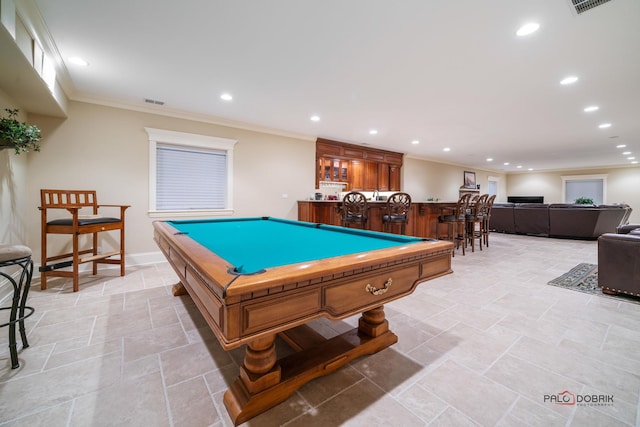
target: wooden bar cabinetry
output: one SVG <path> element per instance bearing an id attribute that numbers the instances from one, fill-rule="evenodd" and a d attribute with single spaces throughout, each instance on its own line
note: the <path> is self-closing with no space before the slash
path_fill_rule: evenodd
<path id="1" fill-rule="evenodd" d="M 316 183 L 316 188 L 319 188 L 319 183 L 328 181 L 345 183 L 348 191 L 354 190 L 359 191 L 400 191 L 400 178 L 403 159 L 403 154 L 399 153 L 344 143 L 325 139 L 318 138 L 316 142 L 316 160 L 317 164 Z"/>

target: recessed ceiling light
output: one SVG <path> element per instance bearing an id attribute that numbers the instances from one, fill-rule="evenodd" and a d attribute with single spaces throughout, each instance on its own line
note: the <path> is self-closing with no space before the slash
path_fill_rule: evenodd
<path id="1" fill-rule="evenodd" d="M 234 98 L 228 93 L 224 93 L 219 97 L 223 100 L 228 101 L 230 101 Z"/>
<path id="2" fill-rule="evenodd" d="M 517 167 L 518 169 L 522 168 L 522 165 L 518 165 Z"/>
<path id="3" fill-rule="evenodd" d="M 611 127 L 612 126 L 611 123 L 602 123 L 604 124 L 600 124 L 598 127 L 602 129 Z"/>
<path id="4" fill-rule="evenodd" d="M 635 157 L 631 156 L 633 157 L 627 157 L 628 160 L 635 160 Z"/>
<path id="5" fill-rule="evenodd" d="M 486 161 L 488 162 L 492 162 L 493 160 L 493 158 L 487 158 Z"/>
<path id="6" fill-rule="evenodd" d="M 310 117 L 310 120 L 316 122 L 320 121 L 320 117 L 316 115 L 314 115 Z"/>
<path id="7" fill-rule="evenodd" d="M 69 62 L 75 65 L 82 66 L 87 66 L 89 65 L 87 61 L 82 58 L 78 57 L 72 57 L 68 58 Z"/>
<path id="8" fill-rule="evenodd" d="M 417 145 L 421 142 L 418 140 L 413 140 L 411 143 L 414 145 Z"/>
<path id="9" fill-rule="evenodd" d="M 589 106 L 583 109 L 584 112 L 591 112 L 596 111 L 600 108 L 597 106 Z"/>
<path id="10" fill-rule="evenodd" d="M 535 169 L 532 168 L 528 168 L 528 171 L 532 171 Z"/>
<path id="11" fill-rule="evenodd" d="M 503 163 L 504 166 L 507 166 L 511 163 L 508 162 Z"/>
<path id="12" fill-rule="evenodd" d="M 375 129 L 371 129 L 369 132 L 369 134 L 374 135 L 378 134 L 378 131 Z"/>
<path id="13" fill-rule="evenodd" d="M 632 161 L 631 164 L 638 164 L 638 161 L 636 160 L 634 161 Z"/>
<path id="14" fill-rule="evenodd" d="M 574 83 L 579 79 L 575 76 L 569 76 L 561 80 L 560 84 L 565 85 Z"/>
<path id="15" fill-rule="evenodd" d="M 446 147 L 442 149 L 444 150 L 443 151 L 447 152 L 451 151 L 451 148 L 447 147 Z"/>
<path id="16" fill-rule="evenodd" d="M 626 146 L 626 144 L 620 144 L 615 147 L 617 148 L 625 148 Z"/>
<path id="17" fill-rule="evenodd" d="M 525 36 L 533 33 L 538 30 L 540 26 L 538 23 L 532 22 L 526 24 L 519 28 L 517 32 L 515 33 L 519 36 Z"/>
<path id="18" fill-rule="evenodd" d="M 621 154 L 623 155 L 627 155 L 631 154 L 631 151 L 626 151 Z"/>

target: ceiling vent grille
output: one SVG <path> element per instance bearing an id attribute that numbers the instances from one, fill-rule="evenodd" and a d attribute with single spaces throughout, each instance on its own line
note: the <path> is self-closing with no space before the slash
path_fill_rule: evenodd
<path id="1" fill-rule="evenodd" d="M 145 97 L 144 102 L 157 105 L 164 105 L 164 103 L 163 101 L 155 100 L 146 98 Z"/>
<path id="2" fill-rule="evenodd" d="M 580 14 L 599 6 L 608 2 L 612 0 L 570 0 L 571 3 L 576 13 Z"/>

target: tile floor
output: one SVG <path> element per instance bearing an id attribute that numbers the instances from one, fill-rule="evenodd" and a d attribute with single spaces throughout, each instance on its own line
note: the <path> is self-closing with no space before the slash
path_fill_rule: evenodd
<path id="1" fill-rule="evenodd" d="M 372 356 L 361 358 L 331 375 L 305 385 L 287 401 L 245 424 L 253 426 L 517 426 L 635 426 L 640 425 L 640 306 L 545 285 L 580 262 L 597 263 L 597 243 L 492 234 L 490 248 L 453 259 L 454 274 L 422 284 L 413 295 L 385 306 L 391 328 L 399 337 L 399 343 Z M 0 426 L 231 426 L 221 398 L 242 362 L 243 350 L 223 351 L 188 297 L 172 297 L 169 287 L 177 280 L 167 263 L 129 268 L 126 278 L 115 277 L 109 270 L 94 278 L 85 276 L 79 293 L 71 293 L 71 284 L 63 279 L 51 279 L 49 290 L 41 291 L 36 280 L 29 301 L 37 313 L 28 320 L 29 348 L 20 350 L 20 369 L 10 370 L 6 328 L 0 329 Z M 559 406 L 543 400 L 567 390 L 579 397 L 612 396 L 613 404 Z M 325 320 L 313 322 L 320 332 L 330 337 L 356 325 L 356 317 L 337 322 Z"/>

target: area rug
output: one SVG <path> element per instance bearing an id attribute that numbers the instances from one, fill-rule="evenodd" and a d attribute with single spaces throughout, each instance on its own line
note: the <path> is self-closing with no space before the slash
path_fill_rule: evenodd
<path id="1" fill-rule="evenodd" d="M 580 263 L 568 272 L 552 280 L 547 284 L 551 285 L 582 292 L 602 297 L 638 304 L 640 304 L 640 299 L 635 297 L 629 296 L 623 294 L 615 295 L 610 295 L 604 294 L 598 286 L 598 268 L 596 264 Z"/>

